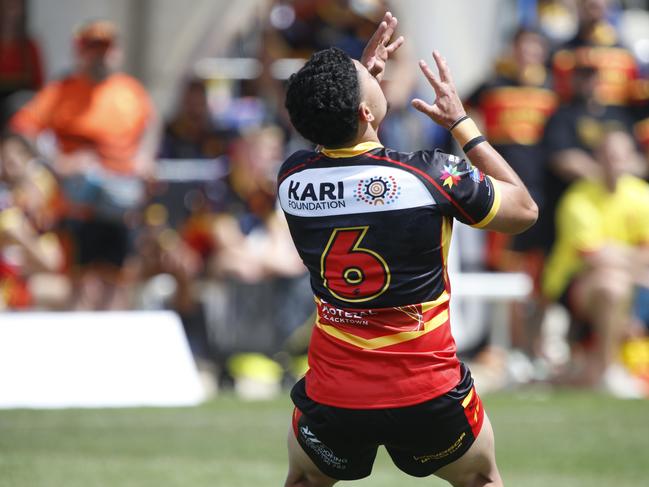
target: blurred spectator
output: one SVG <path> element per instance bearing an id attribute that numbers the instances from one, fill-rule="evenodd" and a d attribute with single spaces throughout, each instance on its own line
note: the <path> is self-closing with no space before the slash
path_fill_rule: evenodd
<path id="1" fill-rule="evenodd" d="M 633 82 L 638 76 L 638 68 L 632 53 L 621 45 L 615 28 L 607 19 L 609 0 L 578 0 L 578 10 L 579 28 L 575 37 L 561 46 L 554 54 L 552 60 L 556 89 L 563 101 L 569 101 L 573 95 L 573 84 L 571 80 L 577 68 L 594 68 L 598 74 L 595 96 L 598 102 L 604 105 L 627 105 L 631 98 Z"/>
<path id="2" fill-rule="evenodd" d="M 580 67 L 574 71 L 572 79 L 574 95 L 570 103 L 562 104 L 549 120 L 545 128 L 544 139 L 547 160 L 546 193 L 545 211 L 537 224 L 542 226 L 545 237 L 544 242 L 549 248 L 554 239 L 554 224 L 553 220 L 558 200 L 571 183 L 581 178 L 596 179 L 600 177 L 602 169 L 600 164 L 593 156 L 594 150 L 604 133 L 615 127 L 631 132 L 633 121 L 625 107 L 601 105 L 594 95 L 597 79 L 597 71 L 592 67 Z M 646 166 L 638 159 L 632 163 L 634 173 L 643 176 L 646 172 Z"/>
<path id="3" fill-rule="evenodd" d="M 33 92 L 41 88 L 43 81 L 43 70 L 40 52 L 36 43 L 27 33 L 27 6 L 25 0 L 0 0 L 0 129 L 2 129 L 19 102 L 11 96 L 25 91 Z"/>
<path id="4" fill-rule="evenodd" d="M 210 275 L 217 278 L 221 291 L 221 304 L 216 306 L 217 294 L 212 292 L 207 313 L 219 357 L 225 358 L 236 352 L 256 352 L 272 355 L 278 352 L 289 335 L 306 321 L 313 311 L 314 305 L 305 269 L 292 242 L 285 219 L 276 207 L 276 174 L 283 155 L 283 133 L 278 127 L 270 126 L 245 132 L 232 146 L 230 157 L 230 174 L 227 181 L 228 191 L 213 220 L 213 253 L 209 266 Z M 259 357 L 251 356 L 253 366 Z"/>
<path id="5" fill-rule="evenodd" d="M 0 309 L 21 309 L 45 304 L 52 299 L 60 301 L 66 297 L 64 289 L 51 290 L 37 284 L 34 278 L 38 273 L 55 273 L 61 271 L 63 260 L 62 250 L 59 240 L 50 230 L 53 222 L 51 210 L 57 187 L 55 177 L 36 159 L 35 154 L 25 140 L 16 135 L 5 135 L 0 138 Z"/>
<path id="6" fill-rule="evenodd" d="M 49 230 L 53 228 L 59 216 L 60 206 L 60 197 L 58 183 L 51 171 L 40 159 L 30 143 L 20 135 L 8 133 L 0 137 L 0 182 L 11 188 L 13 195 L 13 201 L 18 204 L 39 230 Z"/>
<path id="7" fill-rule="evenodd" d="M 634 286 L 648 287 L 649 283 L 649 184 L 628 173 L 629 162 L 634 156 L 635 149 L 631 137 L 623 131 L 612 131 L 603 135 L 595 156 L 601 168 L 593 177 L 576 182 L 562 198 L 557 211 L 557 240 L 548 261 L 544 277 L 544 290 L 551 299 L 559 301 L 567 307 L 580 334 L 591 329 L 595 333 L 594 342 L 585 357 L 584 369 L 573 368 L 587 384 L 601 386 L 610 393 L 622 397 L 642 397 L 646 393 L 639 382 L 629 375 L 619 363 L 619 351 L 623 338 L 629 334 L 633 323 L 630 303 L 633 298 Z"/>
<path id="8" fill-rule="evenodd" d="M 134 267 L 137 272 L 137 280 L 148 279 L 161 274 L 167 274 L 174 278 L 176 286 L 173 301 L 168 305 L 182 315 L 186 315 L 192 312 L 195 305 L 191 289 L 192 280 L 199 275 L 201 267 L 200 257 L 180 237 L 177 232 L 168 226 L 166 221 L 167 215 L 166 209 L 161 204 L 152 204 L 145 210 L 144 225 L 140 230 L 136 243 L 138 254 Z"/>
<path id="9" fill-rule="evenodd" d="M 216 275 L 233 277 L 244 282 L 254 283 L 276 275 L 294 276 L 305 272 L 288 234 L 288 229 L 276 209 L 276 198 L 275 175 L 283 155 L 283 134 L 278 127 L 266 127 L 248 132 L 233 144 L 230 159 L 230 173 L 228 179 L 228 192 L 215 223 L 216 254 L 213 263 L 213 269 Z"/>
<path id="10" fill-rule="evenodd" d="M 543 130 L 547 121 L 557 107 L 559 101 L 551 88 L 551 80 L 545 66 L 547 51 L 546 40 L 534 29 L 520 28 L 512 39 L 511 56 L 498 62 L 495 75 L 469 96 L 466 103 L 468 109 L 474 112 L 472 116 L 482 122 L 487 139 L 508 161 L 526 185 L 538 206 L 543 212 L 544 198 L 544 175 L 545 155 L 542 145 Z M 514 239 L 513 249 L 523 251 L 537 248 L 540 244 L 539 229 L 535 226 Z M 490 262 L 494 268 L 502 267 L 502 260 L 497 257 Z"/>
<path id="11" fill-rule="evenodd" d="M 498 62 L 495 73 L 492 78 L 478 88 L 467 100 L 467 108 L 475 113 L 474 119 L 481 120 L 487 140 L 501 153 L 524 182 L 538 206 L 540 214 L 545 211 L 544 178 L 546 156 L 542 145 L 543 131 L 546 122 L 558 106 L 558 98 L 552 89 L 551 79 L 545 67 L 548 52 L 546 39 L 535 29 L 522 27 L 512 37 L 510 55 Z M 543 264 L 543 227 L 535 225 L 524 233 L 512 237 L 491 232 L 487 236 L 487 264 L 492 270 L 525 271 L 538 285 Z M 539 322 L 541 304 L 534 307 L 516 305 L 512 339 L 513 345 L 533 355 L 533 341 L 529 332 L 525 330 L 530 321 Z"/>
<path id="12" fill-rule="evenodd" d="M 53 155 L 55 171 L 60 175 L 69 205 L 67 212 L 67 225 L 73 238 L 75 262 L 82 270 L 76 276 L 75 308 L 102 309 L 125 307 L 126 299 L 121 282 L 121 268 L 130 246 L 129 229 L 124 221 L 127 212 L 137 207 L 143 195 L 141 177 L 151 174 L 154 147 L 146 132 L 151 133 L 153 109 L 145 89 L 134 78 L 114 70 L 119 60 L 116 27 L 108 21 L 91 21 L 81 26 L 75 33 L 74 40 L 77 65 L 73 73 L 62 79 L 48 84 L 11 119 L 11 126 L 16 131 L 33 138 L 45 131 L 51 131 L 56 139 L 58 152 Z"/>
<path id="13" fill-rule="evenodd" d="M 229 135 L 226 131 L 218 130 L 212 120 L 207 101 L 207 96 L 205 84 L 202 80 L 195 79 L 188 82 L 184 87 L 176 113 L 172 117 L 165 125 L 159 152 L 160 158 L 189 159 L 215 158 L 226 153 Z"/>
<path id="14" fill-rule="evenodd" d="M 128 268 L 134 282 L 140 283 L 137 306 L 146 309 L 172 309 L 180 315 L 194 357 L 198 359 L 208 359 L 210 355 L 206 329 L 199 302 L 199 294 L 196 288 L 203 268 L 200 256 L 194 251 L 168 223 L 168 213 L 164 206 L 158 203 L 149 205 L 144 213 L 144 225 L 139 229 L 135 244 L 136 254 Z"/>

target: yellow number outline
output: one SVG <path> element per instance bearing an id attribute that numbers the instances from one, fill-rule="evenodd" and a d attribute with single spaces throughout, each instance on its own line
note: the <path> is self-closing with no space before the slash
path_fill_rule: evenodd
<path id="1" fill-rule="evenodd" d="M 334 228 L 324 250 L 321 255 L 321 278 L 324 286 L 333 296 L 342 301 L 356 303 L 369 301 L 378 297 L 384 293 L 389 287 L 391 280 L 391 273 L 386 261 L 380 254 L 370 249 L 364 248 L 359 246 L 368 231 L 369 226 L 356 226 L 354 227 L 342 227 Z M 325 276 L 325 264 L 329 251 L 339 232 L 360 229 L 361 233 L 355 241 L 350 253 L 357 252 L 369 254 L 377 259 L 380 263 L 385 273 L 385 282 L 381 290 L 370 296 L 354 299 L 344 298 L 329 288 L 327 280 Z M 350 270 L 359 270 L 363 276 L 362 269 L 356 268 L 346 268 L 345 273 Z M 347 280 L 345 274 L 342 279 L 351 284 L 357 284 Z"/>

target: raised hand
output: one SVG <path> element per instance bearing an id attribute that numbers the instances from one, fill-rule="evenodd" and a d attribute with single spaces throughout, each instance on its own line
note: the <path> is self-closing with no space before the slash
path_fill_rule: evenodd
<path id="1" fill-rule="evenodd" d="M 360 61 L 379 82 L 382 80 L 385 70 L 386 63 L 390 55 L 394 53 L 404 42 L 404 37 L 400 36 L 394 42 L 389 43 L 398 24 L 397 18 L 393 16 L 391 12 L 386 12 L 383 19 L 377 29 L 368 42 L 362 54 Z"/>
<path id="2" fill-rule="evenodd" d="M 419 65 L 421 70 L 435 91 L 436 99 L 432 105 L 427 103 L 420 99 L 412 99 L 412 106 L 421 112 L 427 115 L 434 121 L 445 128 L 449 128 L 456 121 L 460 118 L 466 115 L 463 105 L 457 93 L 451 73 L 446 61 L 438 51 L 434 51 L 433 56 L 439 72 L 439 79 L 431 70 L 424 60 L 420 60 Z"/>

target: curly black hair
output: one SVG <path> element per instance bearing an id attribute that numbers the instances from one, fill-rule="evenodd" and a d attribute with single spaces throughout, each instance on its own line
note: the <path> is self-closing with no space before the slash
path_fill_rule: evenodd
<path id="1" fill-rule="evenodd" d="M 291 122 L 301 135 L 312 142 L 331 148 L 342 147 L 354 139 L 359 128 L 358 111 L 360 100 L 360 87 L 356 69 L 352 60 L 344 51 L 333 47 L 315 53 L 303 67 L 289 78 L 285 104 L 290 116 Z"/>

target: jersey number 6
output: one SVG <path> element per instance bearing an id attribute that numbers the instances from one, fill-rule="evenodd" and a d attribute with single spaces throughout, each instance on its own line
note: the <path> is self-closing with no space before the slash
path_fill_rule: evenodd
<path id="1" fill-rule="evenodd" d="M 361 227 L 351 227 L 334 229 L 321 257 L 321 276 L 323 280 L 323 284 L 337 299 L 348 302 L 363 302 L 371 300 L 383 294 L 387 289 L 390 283 L 390 271 L 384 259 L 374 251 L 359 247 L 368 230 L 368 226 Z"/>

